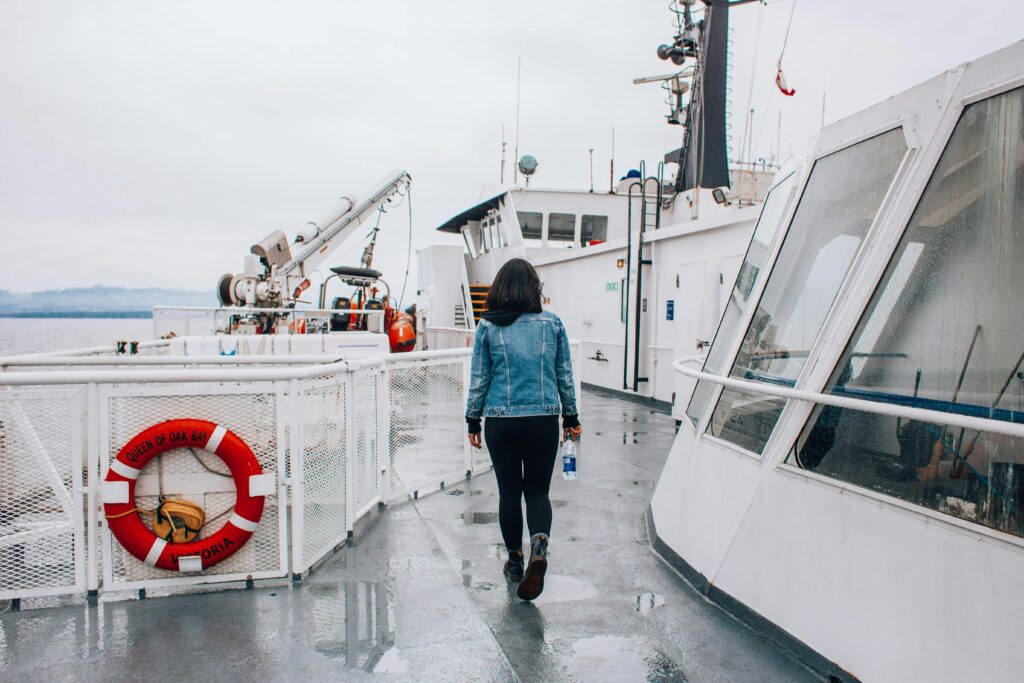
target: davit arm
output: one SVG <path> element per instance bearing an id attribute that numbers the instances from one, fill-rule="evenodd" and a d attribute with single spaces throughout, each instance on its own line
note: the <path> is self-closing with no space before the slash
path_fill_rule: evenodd
<path id="1" fill-rule="evenodd" d="M 351 196 L 343 197 L 336 206 L 319 220 L 310 221 L 298 231 L 294 245 L 297 252 L 294 256 L 284 233 L 277 229 L 251 248 L 251 254 L 246 256 L 244 273 L 237 275 L 227 274 L 221 277 L 218 287 L 218 294 L 221 304 L 268 308 L 283 308 L 292 298 L 291 293 L 296 290 L 301 291 L 306 280 L 361 224 L 386 202 L 408 189 L 411 179 L 406 171 L 394 171 L 383 178 L 372 187 L 367 197 L 362 202 Z"/>

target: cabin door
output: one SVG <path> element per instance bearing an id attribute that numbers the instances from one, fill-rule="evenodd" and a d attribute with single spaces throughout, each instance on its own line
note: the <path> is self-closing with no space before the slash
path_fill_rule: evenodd
<path id="1" fill-rule="evenodd" d="M 668 291 L 666 308 L 671 300 L 675 319 L 674 354 L 675 359 L 695 356 L 703 351 L 698 345 L 705 337 L 708 297 L 706 292 L 708 265 L 705 260 L 678 263 L 676 270 L 676 287 Z M 674 389 L 673 412 L 677 412 L 676 404 L 687 399 L 692 391 L 694 381 L 673 370 L 674 379 L 673 383 Z"/>

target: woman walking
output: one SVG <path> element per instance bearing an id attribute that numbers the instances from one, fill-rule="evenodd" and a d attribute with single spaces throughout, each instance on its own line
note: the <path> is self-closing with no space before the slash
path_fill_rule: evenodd
<path id="1" fill-rule="evenodd" d="M 484 433 L 499 488 L 499 524 L 509 557 L 503 570 L 508 581 L 519 583 L 517 594 L 523 600 L 532 600 L 541 594 L 547 565 L 547 549 L 553 513 L 548 495 L 559 442 L 558 415 L 562 414 L 562 438 L 579 438 L 582 432 L 577 412 L 568 339 L 560 318 L 541 309 L 541 282 L 531 263 L 517 258 L 505 263 L 493 281 L 486 301 L 487 309 L 475 335 L 466 417 L 471 445 L 481 448 L 481 417 L 486 417 Z M 522 548 L 523 523 L 522 502 L 525 497 L 531 552 L 527 563 Z"/>

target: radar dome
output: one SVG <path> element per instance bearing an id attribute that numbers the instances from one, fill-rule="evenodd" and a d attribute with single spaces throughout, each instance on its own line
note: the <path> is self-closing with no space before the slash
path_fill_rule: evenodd
<path id="1" fill-rule="evenodd" d="M 536 172 L 538 165 L 537 159 L 534 156 L 526 154 L 519 160 L 518 165 L 519 171 L 526 176 L 530 176 Z"/>

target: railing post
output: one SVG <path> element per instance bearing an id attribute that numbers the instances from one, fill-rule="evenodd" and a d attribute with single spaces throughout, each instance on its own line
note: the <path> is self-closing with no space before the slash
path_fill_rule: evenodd
<path id="1" fill-rule="evenodd" d="M 87 573 L 87 590 L 90 595 L 96 595 L 99 585 L 99 560 L 97 550 L 98 536 L 97 491 L 99 471 L 99 396 L 97 383 L 91 382 L 87 384 L 86 425 L 87 456 L 86 461 L 87 474 L 86 487 L 87 512 L 86 517 Z"/>
<path id="2" fill-rule="evenodd" d="M 289 383 L 289 400 L 288 449 L 290 465 L 290 495 L 292 523 L 291 545 L 292 575 L 300 575 L 303 569 L 304 553 L 304 480 L 303 453 L 304 449 L 303 438 L 303 402 L 297 379 L 291 379 Z"/>
<path id="3" fill-rule="evenodd" d="M 345 423 L 346 427 L 345 464 L 345 491 L 346 529 L 350 535 L 354 528 L 356 469 L 358 427 L 355 417 L 355 373 L 359 371 L 346 370 L 345 385 Z"/>
<path id="4" fill-rule="evenodd" d="M 379 494 L 381 503 L 387 504 L 390 499 L 391 459 L 391 436 L 390 421 L 391 417 L 390 396 L 390 369 L 385 361 L 378 375 L 377 412 L 376 420 L 377 426 Z"/>
<path id="5" fill-rule="evenodd" d="M 471 377 L 471 372 L 472 356 L 462 356 L 461 359 L 463 370 L 463 395 L 462 406 L 460 406 L 460 415 L 464 410 L 467 403 Z M 474 465 L 473 448 L 470 444 L 468 438 L 463 438 L 464 452 L 464 462 L 467 475 L 471 476 L 474 472 Z"/>

